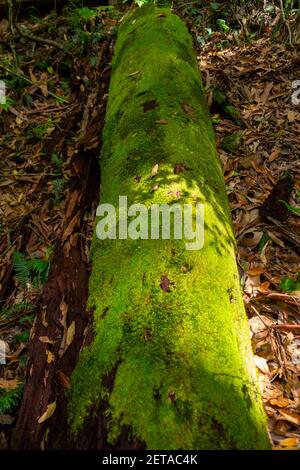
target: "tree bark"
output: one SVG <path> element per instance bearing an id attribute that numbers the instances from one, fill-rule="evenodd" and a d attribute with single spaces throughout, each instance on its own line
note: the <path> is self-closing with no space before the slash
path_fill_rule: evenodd
<path id="1" fill-rule="evenodd" d="M 127 196 L 129 204 L 188 204 L 203 203 L 205 208 L 205 242 L 202 249 L 191 251 L 186 249 L 186 240 L 144 240 L 120 239 L 99 241 L 95 233 L 92 251 L 93 262 L 88 307 L 94 310 L 94 341 L 82 351 L 79 362 L 72 377 L 72 389 L 69 406 L 70 429 L 77 436 L 99 414 L 94 446 L 143 447 L 150 449 L 264 449 L 270 446 L 251 350 L 248 325 L 241 295 L 235 257 L 235 243 L 220 162 L 216 152 L 214 135 L 191 39 L 181 20 L 165 8 L 159 9 L 149 5 L 128 14 L 120 26 L 112 67 L 112 74 L 101 158 L 102 181 L 100 201 L 118 207 L 120 196 Z"/>

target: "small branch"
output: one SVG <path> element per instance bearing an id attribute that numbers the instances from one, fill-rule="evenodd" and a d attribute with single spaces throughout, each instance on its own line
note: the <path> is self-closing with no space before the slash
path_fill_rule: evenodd
<path id="1" fill-rule="evenodd" d="M 65 50 L 63 46 L 57 42 L 49 39 L 45 39 L 40 37 L 36 35 L 22 30 L 22 29 L 15 20 L 14 15 L 14 7 L 13 0 L 7 0 L 8 6 L 8 14 L 10 30 L 13 38 L 15 36 L 17 31 L 19 35 L 34 42 L 36 42 L 54 47 L 61 50 L 65 53 L 70 54 L 69 52 Z M 15 60 L 16 61 L 15 47 L 11 45 Z"/>
<path id="2" fill-rule="evenodd" d="M 292 45 L 292 35 L 290 27 L 288 21 L 287 22 L 284 8 L 283 0 L 280 0 L 280 7 L 283 21 L 287 28 L 289 36 L 289 44 Z"/>
<path id="3" fill-rule="evenodd" d="M 272 325 L 272 328 L 277 329 L 295 330 L 300 330 L 300 325 L 298 324 L 275 324 L 277 325 Z"/>
<path id="4" fill-rule="evenodd" d="M 15 34 L 14 21 L 14 9 L 13 0 L 7 0 L 8 4 L 8 17 L 10 32 L 11 32 L 10 45 L 12 52 L 14 60 L 15 66 L 17 67 L 18 65 L 17 56 L 15 48 L 14 39 Z"/>
<path id="5" fill-rule="evenodd" d="M 250 303 L 250 306 L 254 312 L 258 317 L 263 324 L 266 328 L 267 329 L 271 328 L 265 323 L 265 322 L 262 318 L 260 314 L 256 308 L 252 305 Z"/>
<path id="6" fill-rule="evenodd" d="M 27 83 L 31 85 L 35 85 L 35 86 L 39 87 L 40 83 L 41 82 L 34 82 L 29 79 L 23 74 L 19 74 L 12 70 L 4 66 L 0 63 L 0 68 L 8 73 L 13 75 L 23 80 Z M 63 103 L 69 103 L 69 101 L 65 98 L 61 96 L 55 94 L 48 90 L 48 94 L 59 101 Z"/>
<path id="7" fill-rule="evenodd" d="M 40 37 L 35 35 L 31 33 L 28 33 L 22 30 L 19 25 L 15 24 L 15 27 L 19 35 L 32 41 L 51 46 L 57 48 L 61 50 L 65 53 L 70 53 L 66 51 L 65 51 L 64 47 L 57 42 L 49 39 L 40 38 Z"/>

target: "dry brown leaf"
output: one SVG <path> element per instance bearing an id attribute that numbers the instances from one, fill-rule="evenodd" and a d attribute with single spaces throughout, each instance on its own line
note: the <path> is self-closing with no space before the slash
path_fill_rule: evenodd
<path id="1" fill-rule="evenodd" d="M 268 361 L 264 358 L 256 355 L 254 355 L 254 361 L 256 366 L 259 370 L 265 374 L 269 374 L 269 368 L 267 362 Z"/>
<path id="2" fill-rule="evenodd" d="M 46 351 L 47 359 L 47 363 L 49 364 L 53 362 L 54 362 L 55 358 L 55 356 L 51 351 L 47 350 Z"/>
<path id="3" fill-rule="evenodd" d="M 49 339 L 48 336 L 40 336 L 39 338 L 39 342 L 40 341 L 43 343 L 51 344 L 55 344 L 56 341 Z"/>
<path id="4" fill-rule="evenodd" d="M 271 153 L 268 159 L 269 162 L 273 162 L 274 161 L 280 156 L 281 150 L 279 148 L 275 148 Z"/>
<path id="5" fill-rule="evenodd" d="M 252 231 L 245 233 L 241 239 L 241 245 L 246 247 L 253 248 L 258 245 L 263 235 L 263 232 L 255 232 Z"/>
<path id="6" fill-rule="evenodd" d="M 74 319 L 68 328 L 66 336 L 66 344 L 65 349 L 67 349 L 73 341 L 75 334 L 75 322 Z"/>
<path id="7" fill-rule="evenodd" d="M 41 82 L 39 86 L 40 90 L 41 90 L 44 97 L 47 97 L 49 93 L 48 91 L 47 82 L 48 77 L 46 73 L 44 72 L 43 72 L 40 77 Z"/>
<path id="8" fill-rule="evenodd" d="M 62 301 L 60 305 L 60 308 L 62 315 L 61 319 L 60 317 L 60 322 L 62 325 L 65 330 L 67 326 L 66 324 L 66 320 L 68 309 L 68 304 L 67 306 L 66 302 Z"/>
<path id="9" fill-rule="evenodd" d="M 299 438 L 295 437 L 290 437 L 292 438 L 287 438 L 280 441 L 279 445 L 282 447 L 295 447 L 297 446 L 299 442 Z"/>
<path id="10" fill-rule="evenodd" d="M 279 408 L 284 408 L 288 406 L 290 404 L 290 400 L 289 399 L 282 396 L 281 397 L 275 398 L 270 399 L 270 404 L 274 406 L 281 407 Z"/>
<path id="11" fill-rule="evenodd" d="M 254 267 L 250 269 L 249 268 L 248 275 L 252 276 L 256 276 L 261 274 L 265 272 L 265 268 L 262 266 L 258 266 Z"/>
<path id="12" fill-rule="evenodd" d="M 78 211 L 69 223 L 62 236 L 61 243 L 62 246 L 67 239 L 72 233 L 80 218 L 80 211 Z"/>
<path id="13" fill-rule="evenodd" d="M 267 84 L 264 91 L 261 95 L 260 97 L 260 101 L 263 106 L 267 103 L 270 93 L 270 92 L 273 87 L 273 83 L 271 82 L 269 83 L 267 83 Z"/>
<path id="14" fill-rule="evenodd" d="M 289 109 L 287 116 L 289 122 L 294 122 L 298 117 L 298 113 L 296 111 L 290 110 Z"/>
<path id="15" fill-rule="evenodd" d="M 290 412 L 281 410 L 279 410 L 280 412 L 280 416 L 276 419 L 279 420 L 284 420 L 289 422 L 293 424 L 300 425 L 300 415 L 295 413 Z"/>
<path id="16" fill-rule="evenodd" d="M 164 119 L 161 119 L 154 122 L 157 124 L 162 124 L 163 125 L 168 124 L 168 121 Z"/>
<path id="17" fill-rule="evenodd" d="M 6 380 L 2 378 L 0 378 L 0 388 L 2 388 L 6 390 L 13 390 L 17 388 L 20 382 L 19 383 L 18 379 Z"/>
<path id="18" fill-rule="evenodd" d="M 52 402 L 53 403 L 48 404 L 46 411 L 38 418 L 38 423 L 40 424 L 44 422 L 50 418 L 51 418 L 55 411 L 56 407 L 56 401 Z"/>
<path id="19" fill-rule="evenodd" d="M 155 164 L 152 169 L 151 172 L 151 178 L 152 178 L 157 175 L 159 167 L 159 165 L 157 164 Z"/>
<path id="20" fill-rule="evenodd" d="M 195 114 L 195 110 L 189 105 L 185 103 L 182 103 L 181 105 L 186 114 L 191 115 L 189 116 L 194 116 Z"/>
<path id="21" fill-rule="evenodd" d="M 269 281 L 265 281 L 263 282 L 262 282 L 258 288 L 259 292 L 262 293 L 267 293 L 269 291 L 270 283 Z"/>
<path id="22" fill-rule="evenodd" d="M 66 376 L 62 371 L 58 371 L 58 376 L 60 381 L 64 388 L 70 389 L 71 386 L 69 377 Z"/>

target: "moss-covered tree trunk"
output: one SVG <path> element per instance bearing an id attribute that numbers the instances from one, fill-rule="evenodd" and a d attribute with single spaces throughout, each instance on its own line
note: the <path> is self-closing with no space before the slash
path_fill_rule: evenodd
<path id="1" fill-rule="evenodd" d="M 123 21 L 119 31 L 113 63 L 106 123 L 103 135 L 101 203 L 119 204 L 119 196 L 128 196 L 128 204 L 143 203 L 148 207 L 152 204 L 205 204 L 205 237 L 203 249 L 186 250 L 186 240 L 98 240 L 95 234 L 92 250 L 93 268 L 90 283 L 89 306 L 94 309 L 94 342 L 82 351 L 79 363 L 73 375 L 69 411 L 71 430 L 76 433 L 83 427 L 97 405 L 103 414 L 101 438 L 116 446 L 126 429 L 128 439 L 140 442 L 149 449 L 260 449 L 269 447 L 265 417 L 257 385 L 250 344 L 248 326 L 241 295 L 234 251 L 235 246 L 222 172 L 215 146 L 215 140 L 191 39 L 182 21 L 168 10 L 147 6 L 130 13 Z"/>

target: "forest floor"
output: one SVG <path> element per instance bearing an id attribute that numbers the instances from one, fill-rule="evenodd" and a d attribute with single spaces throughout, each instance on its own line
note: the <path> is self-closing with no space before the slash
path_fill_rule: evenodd
<path id="1" fill-rule="evenodd" d="M 0 77 L 7 82 L 8 99 L 5 105 L 0 105 L 0 150 L 1 156 L 0 179 L 1 196 L 0 205 L 0 337 L 6 344 L 7 364 L 0 366 L 0 448 L 7 448 L 10 433 L 15 424 L 23 391 L 30 335 L 37 327 L 37 317 L 47 332 L 48 322 L 59 321 L 68 308 L 63 292 L 80 282 L 84 286 L 90 269 L 88 255 L 93 229 L 100 177 L 96 162 L 101 146 L 101 131 L 104 117 L 114 40 L 120 15 L 112 9 L 67 8 L 62 12 L 40 13 L 34 8 L 18 17 L 18 30 L 6 18 L 0 19 Z M 253 7 L 223 15 L 225 23 L 215 20 L 223 13 L 175 2 L 176 11 L 184 18 L 194 37 L 201 71 L 217 139 L 218 151 L 222 162 L 238 247 L 237 258 L 250 326 L 254 353 L 271 435 L 275 449 L 300 449 L 300 281 L 299 276 L 300 228 L 300 167 L 300 106 L 292 102 L 292 83 L 300 79 L 299 32 L 292 17 L 287 27 L 278 13 L 263 13 Z M 68 266 L 65 262 L 73 249 L 84 263 L 82 278 L 72 272 L 70 280 L 61 280 L 61 298 L 53 318 L 45 318 L 44 305 L 51 288 L 51 268 L 61 272 Z M 69 326 L 62 322 L 63 340 L 61 355 L 74 343 L 79 329 L 73 321 Z M 69 373 L 61 361 L 56 369 L 57 380 L 67 389 L 69 385 Z M 39 339 L 48 345 L 46 364 L 55 363 L 56 359 L 52 353 L 50 335 L 43 334 Z M 226 98 L 225 106 L 216 99 L 216 89 Z M 75 292 L 84 305 L 85 292 Z M 229 113 L 226 104 L 236 111 Z"/>

